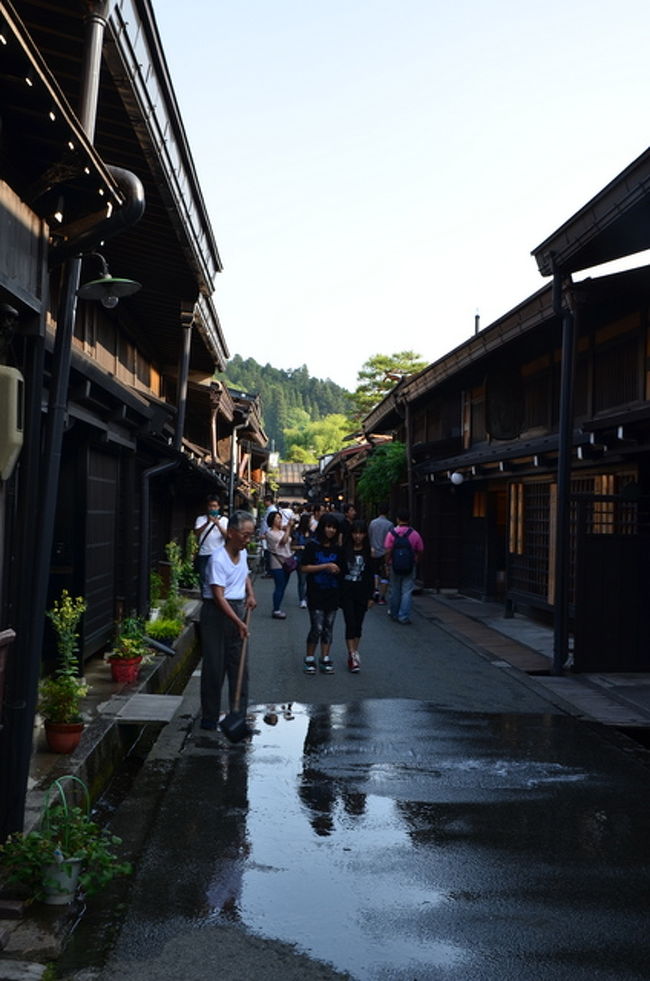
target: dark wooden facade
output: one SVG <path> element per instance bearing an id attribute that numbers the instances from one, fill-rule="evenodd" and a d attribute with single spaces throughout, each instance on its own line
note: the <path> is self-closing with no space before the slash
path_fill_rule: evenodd
<path id="1" fill-rule="evenodd" d="M 0 832 L 6 830 L 4 804 L 26 780 L 41 655 L 48 661 L 53 649 L 44 614 L 63 586 L 87 600 L 80 649 L 86 658 L 107 646 L 120 610 L 146 607 L 149 569 L 164 555 L 164 543 L 187 532 L 210 490 L 229 488 L 230 461 L 212 453 L 211 387 L 215 372 L 224 369 L 228 353 L 212 296 L 220 259 L 160 43 L 150 0 L 125 0 L 121 4 L 0 1 L 2 27 L 0 107 L 0 364 L 20 374 L 23 386 L 23 445 L 14 470 L 0 486 L 0 631 L 13 627 L 16 635 L 7 664 L 4 709 L 0 724 Z M 105 28 L 95 127 L 82 122 L 81 74 L 94 12 L 102 18 L 111 9 Z M 100 251 L 114 276 L 134 279 L 142 288 L 110 310 L 93 300 L 74 299 L 76 256 L 81 256 L 80 283 L 98 278 Z"/>
<path id="2" fill-rule="evenodd" d="M 619 221 L 615 233 L 588 221 L 600 208 L 603 216 L 629 212 L 630 243 L 638 244 L 637 224 L 650 199 L 650 153 L 645 154 L 536 254 L 542 272 L 547 248 L 565 249 L 567 266 L 562 271 L 563 299 L 558 304 L 557 285 L 544 288 L 445 357 L 397 385 L 364 421 L 365 433 L 391 433 L 408 445 L 411 477 L 408 493 L 413 523 L 423 531 L 427 548 L 421 574 L 426 586 L 457 589 L 477 597 L 510 601 L 554 618 L 557 614 L 558 472 L 561 451 L 560 396 L 567 353 L 563 322 L 569 311 L 575 325 L 575 368 L 569 380 L 572 404 L 569 441 L 570 471 L 567 498 L 566 578 L 568 607 L 575 641 L 575 665 L 582 670 L 646 670 L 650 669 L 649 618 L 643 598 L 650 586 L 647 556 L 647 498 L 650 494 L 650 267 L 573 282 L 571 276 L 585 262 L 626 252 L 626 223 Z"/>

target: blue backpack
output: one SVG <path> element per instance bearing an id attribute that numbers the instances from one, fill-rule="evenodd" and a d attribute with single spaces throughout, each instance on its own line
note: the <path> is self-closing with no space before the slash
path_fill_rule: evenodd
<path id="1" fill-rule="evenodd" d="M 408 575 L 413 571 L 415 563 L 414 551 L 410 539 L 413 529 L 409 527 L 404 534 L 399 534 L 395 531 L 392 532 L 394 539 L 391 561 L 393 572 L 399 575 Z"/>

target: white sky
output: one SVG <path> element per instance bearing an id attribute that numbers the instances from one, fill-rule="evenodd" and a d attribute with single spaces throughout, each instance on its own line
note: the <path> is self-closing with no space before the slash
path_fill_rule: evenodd
<path id="1" fill-rule="evenodd" d="M 253 0 L 230 3 L 207 0 L 154 0 L 160 34 L 225 271 L 217 277 L 215 301 L 230 352 L 287 369 L 306 363 L 311 374 L 355 389 L 358 369 L 369 356 L 411 348 L 431 362 L 472 336 L 477 309 L 484 328 L 544 284 L 530 252 L 647 147 L 649 0 L 549 0 L 541 5 L 514 0 Z"/>

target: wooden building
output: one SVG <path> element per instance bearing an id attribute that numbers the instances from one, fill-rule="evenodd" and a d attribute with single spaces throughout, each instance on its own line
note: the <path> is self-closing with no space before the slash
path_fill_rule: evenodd
<path id="1" fill-rule="evenodd" d="M 401 381 L 364 421 L 364 431 L 392 433 L 407 444 L 410 480 L 405 498 L 427 545 L 422 572 L 426 586 L 456 588 L 468 594 L 515 603 L 557 618 L 559 598 L 566 605 L 574 637 L 575 666 L 583 670 L 647 670 L 650 666 L 650 619 L 644 599 L 650 584 L 648 561 L 650 481 L 649 267 L 572 282 L 573 273 L 650 246 L 650 154 L 649 150 L 534 252 L 541 272 L 555 280 L 419 374 Z M 562 486 L 563 453 L 567 464 L 566 488 Z"/>
<path id="2" fill-rule="evenodd" d="M 151 0 L 0 2 L 0 126 L 0 399 L 18 411 L 12 426 L 1 412 L 0 553 L 0 631 L 11 627 L 17 635 L 8 659 L 0 757 L 14 769 L 0 772 L 0 798 L 24 785 L 42 651 L 52 650 L 43 615 L 64 586 L 87 601 L 80 652 L 85 659 L 110 642 L 118 608 L 147 610 L 149 569 L 163 554 L 164 543 L 190 529 L 208 491 L 229 488 L 231 453 L 214 454 L 212 433 L 229 427 L 231 444 L 239 419 L 218 419 L 211 402 L 214 372 L 224 368 L 228 352 L 211 294 L 221 263 L 160 41 Z"/>

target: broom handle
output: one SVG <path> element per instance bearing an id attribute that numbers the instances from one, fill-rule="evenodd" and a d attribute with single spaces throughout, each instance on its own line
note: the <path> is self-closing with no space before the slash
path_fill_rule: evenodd
<path id="1" fill-rule="evenodd" d="M 240 656 L 235 694 L 234 706 L 233 711 L 239 713 L 239 709 L 245 662 L 247 654 L 248 637 L 245 637 L 242 643 L 242 648 Z M 250 618 L 250 608 L 247 608 L 245 623 L 248 629 Z"/>

